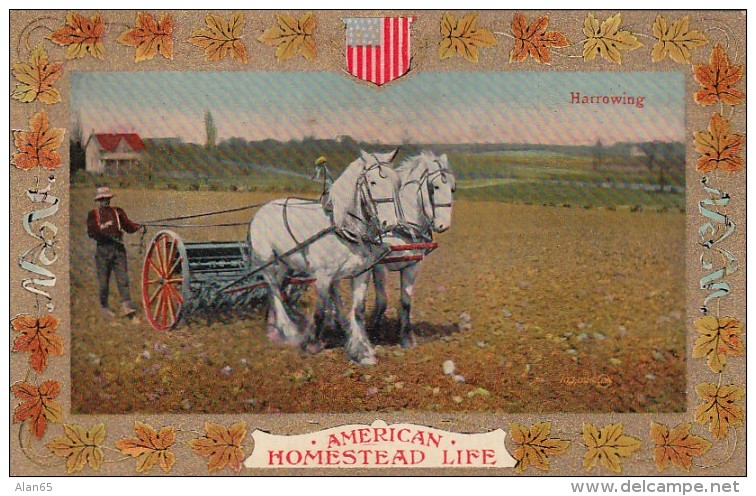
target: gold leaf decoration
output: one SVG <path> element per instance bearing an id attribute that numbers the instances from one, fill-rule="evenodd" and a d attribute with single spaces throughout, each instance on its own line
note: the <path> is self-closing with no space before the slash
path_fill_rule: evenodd
<path id="1" fill-rule="evenodd" d="M 538 469 L 545 471 L 549 469 L 549 458 L 553 456 L 557 456 L 563 453 L 569 447 L 569 442 L 558 438 L 550 437 L 551 426 L 550 422 L 539 422 L 527 428 L 513 422 L 510 427 L 510 434 L 514 443 L 518 445 L 512 456 L 518 461 L 517 470 L 521 472 L 531 465 Z"/>
<path id="2" fill-rule="evenodd" d="M 689 17 L 685 16 L 675 21 L 672 26 L 668 26 L 665 16 L 658 15 L 653 25 L 653 36 L 658 40 L 655 44 L 652 50 L 652 62 L 658 62 L 664 59 L 668 56 L 674 61 L 680 63 L 691 63 L 691 50 L 709 43 L 707 39 L 699 30 L 691 30 L 689 27 Z"/>
<path id="3" fill-rule="evenodd" d="M 29 118 L 30 130 L 13 130 L 14 144 L 18 151 L 11 159 L 11 164 L 23 170 L 29 170 L 39 166 L 52 171 L 61 165 L 62 159 L 58 151 L 64 140 L 64 128 L 50 128 L 47 113 L 43 110 Z M 40 330 L 45 337 L 51 336 L 49 332 L 53 327 L 57 327 L 58 322 L 52 325 L 58 319 L 51 315 L 46 318 L 46 326 Z M 14 325 L 14 329 L 21 331 L 25 323 L 30 323 L 31 317 L 25 316 L 17 321 L 18 327 Z M 43 367 L 46 362 L 46 352 L 43 347 L 39 352 L 45 354 L 43 362 L 39 362 L 39 366 Z M 20 348 L 24 345 L 22 341 L 17 344 L 16 351 L 34 351 Z M 29 337 L 33 340 L 41 335 L 38 333 Z M 55 352 L 57 347 L 52 348 L 53 354 L 60 354 Z M 35 341 L 31 341 L 28 345 L 34 345 Z M 58 345 L 62 348 L 62 340 Z M 57 345 L 57 340 L 53 339 Z M 40 371 L 35 365 L 36 370 Z"/>
<path id="4" fill-rule="evenodd" d="M 671 464 L 678 468 L 690 471 L 693 458 L 703 455 L 712 446 L 709 441 L 701 437 L 690 434 L 692 423 L 681 423 L 670 432 L 666 426 L 656 422 L 652 422 L 651 431 L 651 437 L 655 443 L 654 457 L 656 465 L 658 471 L 663 471 Z"/>
<path id="5" fill-rule="evenodd" d="M 245 422 L 241 421 L 233 424 L 228 429 L 222 425 L 208 422 L 204 423 L 206 436 L 188 441 L 194 453 L 204 457 L 209 457 L 208 468 L 210 472 L 222 470 L 226 465 L 236 472 L 241 470 L 244 459 L 244 453 L 241 446 L 247 431 Z"/>
<path id="6" fill-rule="evenodd" d="M 740 90 L 734 87 L 740 80 L 744 74 L 742 65 L 731 65 L 728 57 L 721 45 L 717 44 L 712 51 L 709 65 L 693 65 L 694 78 L 701 84 L 702 88 L 694 94 L 694 100 L 701 105 L 706 106 L 721 102 L 728 105 L 739 105 L 745 101 L 745 94 Z"/>
<path id="7" fill-rule="evenodd" d="M 695 419 L 698 423 L 703 424 L 709 423 L 709 429 L 715 439 L 723 438 L 730 427 L 742 425 L 744 418 L 744 412 L 736 403 L 744 398 L 746 389 L 733 384 L 718 386 L 712 383 L 705 382 L 696 386 L 696 393 L 703 402 L 696 410 Z"/>
<path id="8" fill-rule="evenodd" d="M 745 143 L 744 136 L 738 134 L 730 133 L 730 122 L 718 113 L 714 113 L 710 120 L 708 131 L 694 132 L 695 150 L 701 154 L 698 160 L 696 170 L 703 173 L 707 173 L 719 169 L 729 172 L 736 172 L 744 167 L 745 161 L 740 154 Z"/>
<path id="9" fill-rule="evenodd" d="M 245 64 L 248 63 L 247 49 L 242 40 L 242 34 L 245 23 L 243 14 L 238 13 L 231 16 L 229 22 L 219 16 L 208 14 L 205 19 L 206 27 L 194 31 L 189 39 L 190 43 L 199 47 L 204 48 L 205 60 L 212 61 L 218 61 L 228 56 Z"/>
<path id="10" fill-rule="evenodd" d="M 12 328 L 20 333 L 14 341 L 13 351 L 29 352 L 32 368 L 38 372 L 43 372 L 46 368 L 49 356 L 61 356 L 63 352 L 63 338 L 56 333 L 60 320 L 52 315 L 47 315 L 37 319 L 28 315 L 22 315 L 15 318 L 11 321 Z"/>
<path id="11" fill-rule="evenodd" d="M 593 60 L 599 55 L 606 59 L 618 64 L 622 64 L 622 51 L 634 50 L 642 46 L 635 35 L 629 31 L 621 29 L 621 12 L 600 23 L 593 15 L 589 13 L 584 23 L 583 31 L 587 39 L 584 41 L 583 58 L 587 61 Z"/>
<path id="12" fill-rule="evenodd" d="M 53 85 L 63 74 L 63 62 L 50 63 L 45 47 L 39 44 L 31 53 L 28 63 L 13 63 L 11 71 L 13 75 L 18 81 L 10 97 L 25 103 L 30 103 L 36 100 L 49 105 L 61 102 L 61 94 Z"/>
<path id="13" fill-rule="evenodd" d="M 13 419 L 17 422 L 29 420 L 29 430 L 37 439 L 41 439 L 44 435 L 48 422 L 63 423 L 63 411 L 59 402 L 53 400 L 61 393 L 60 382 L 50 380 L 44 382 L 38 387 L 34 384 L 27 382 L 21 382 L 11 386 L 11 392 L 22 402 L 15 408 Z"/>
<path id="14" fill-rule="evenodd" d="M 46 446 L 55 455 L 66 458 L 66 469 L 69 474 L 83 470 L 86 463 L 94 470 L 99 470 L 104 460 L 104 456 L 101 446 L 106 436 L 105 425 L 101 423 L 96 425 L 89 431 L 78 425 L 63 424 L 65 436 L 56 438 Z"/>
<path id="15" fill-rule="evenodd" d="M 719 318 L 711 316 L 704 316 L 695 321 L 694 326 L 701 335 L 695 342 L 692 354 L 693 358 L 706 358 L 708 366 L 716 373 L 721 373 L 727 363 L 726 356 L 742 356 L 745 352 L 740 337 L 743 332 L 743 324 L 731 317 L 725 317 Z"/>
<path id="16" fill-rule="evenodd" d="M 170 15 L 164 14 L 159 22 L 148 14 L 139 12 L 136 18 L 136 26 L 125 31 L 118 37 L 117 42 L 126 46 L 136 47 L 135 56 L 135 62 L 139 62 L 147 60 L 152 60 L 158 53 L 167 59 L 173 60 L 173 20 Z"/>
<path id="17" fill-rule="evenodd" d="M 634 437 L 623 434 L 623 427 L 621 423 L 608 425 L 600 430 L 592 424 L 583 424 L 583 439 L 588 449 L 583 460 L 583 465 L 586 470 L 592 470 L 599 460 L 604 467 L 613 472 L 621 473 L 621 458 L 626 457 L 641 448 L 641 441 Z"/>
<path id="18" fill-rule="evenodd" d="M 135 428 L 136 438 L 123 438 L 116 442 L 115 446 L 125 454 L 137 458 L 136 471 L 140 473 L 149 471 L 158 462 L 163 471 L 169 473 L 175 462 L 175 455 L 171 450 L 176 438 L 175 428 L 170 426 L 161 428 L 159 432 L 149 425 L 136 421 Z"/>
<path id="19" fill-rule="evenodd" d="M 103 59 L 105 51 L 102 39 L 105 27 L 104 22 L 99 14 L 92 16 L 88 19 L 74 12 L 69 12 L 66 17 L 66 24 L 54 32 L 50 37 L 51 41 L 59 45 L 67 47 L 65 56 L 67 60 L 84 57 L 88 53 L 98 59 Z"/>
<path id="20" fill-rule="evenodd" d="M 315 43 L 312 36 L 316 26 L 316 20 L 312 13 L 308 12 L 298 20 L 288 15 L 276 14 L 277 24 L 267 29 L 258 39 L 262 43 L 276 47 L 275 57 L 279 61 L 290 59 L 298 52 L 309 61 L 315 60 L 317 52 Z"/>
<path id="21" fill-rule="evenodd" d="M 461 17 L 458 22 L 453 15 L 447 12 L 443 16 L 440 28 L 443 37 L 439 47 L 439 59 L 446 59 L 452 57 L 455 53 L 474 63 L 478 63 L 478 49 L 496 45 L 496 38 L 488 29 L 476 27 L 478 13 L 472 13 Z"/>
<path id="22" fill-rule="evenodd" d="M 549 48 L 560 48 L 569 46 L 569 41 L 565 35 L 556 31 L 547 31 L 549 20 L 548 16 L 539 17 L 529 25 L 524 15 L 520 13 L 516 13 L 513 18 L 511 29 L 512 33 L 515 38 L 515 45 L 510 53 L 510 62 L 515 62 L 524 61 L 528 54 L 535 59 L 538 63 L 550 63 L 550 57 Z"/>

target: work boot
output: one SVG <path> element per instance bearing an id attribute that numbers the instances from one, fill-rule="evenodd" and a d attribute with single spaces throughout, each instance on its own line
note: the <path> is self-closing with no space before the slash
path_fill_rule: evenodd
<path id="1" fill-rule="evenodd" d="M 121 316 L 126 317 L 132 317 L 136 314 L 136 310 L 133 308 L 130 302 L 123 302 L 121 306 Z"/>
<path id="2" fill-rule="evenodd" d="M 104 306 L 102 307 L 101 308 L 101 312 L 104 317 L 109 318 L 113 318 L 117 315 L 109 308 L 110 307 Z"/>

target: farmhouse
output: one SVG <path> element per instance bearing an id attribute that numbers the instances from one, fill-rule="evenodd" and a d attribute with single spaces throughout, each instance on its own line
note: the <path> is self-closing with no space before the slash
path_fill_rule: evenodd
<path id="1" fill-rule="evenodd" d="M 92 133 L 85 147 L 86 155 L 86 171 L 97 174 L 110 173 L 118 174 L 127 172 L 131 167 L 138 164 L 145 146 L 140 136 L 136 133 L 116 134 L 100 134 Z"/>

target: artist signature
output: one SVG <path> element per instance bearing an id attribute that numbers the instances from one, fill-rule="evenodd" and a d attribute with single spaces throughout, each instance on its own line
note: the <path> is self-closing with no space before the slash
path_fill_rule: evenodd
<path id="1" fill-rule="evenodd" d="M 549 379 L 539 376 L 532 378 L 532 382 L 541 383 L 559 384 L 571 387 L 586 386 L 595 386 L 605 389 L 611 387 L 614 383 L 613 379 L 608 374 L 594 374 L 592 375 L 584 375 L 580 376 L 576 375 L 569 375 L 556 378 L 549 378 Z"/>

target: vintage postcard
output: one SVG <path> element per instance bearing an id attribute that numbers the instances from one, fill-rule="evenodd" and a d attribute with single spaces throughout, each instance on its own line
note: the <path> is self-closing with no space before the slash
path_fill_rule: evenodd
<path id="1" fill-rule="evenodd" d="M 727 476 L 697 492 L 731 491 L 746 472 L 745 97 L 746 14 L 740 11 L 553 10 L 265 11 L 14 10 L 10 12 L 10 474 L 14 476 L 360 475 L 487 476 L 685 476 L 693 489 L 698 477 Z"/>

